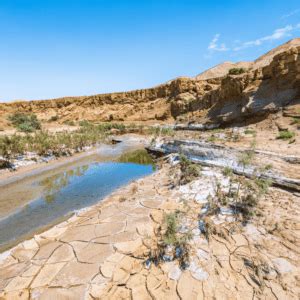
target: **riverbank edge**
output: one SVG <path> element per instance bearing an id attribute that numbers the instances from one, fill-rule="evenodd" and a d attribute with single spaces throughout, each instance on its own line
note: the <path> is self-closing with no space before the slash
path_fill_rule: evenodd
<path id="1" fill-rule="evenodd" d="M 79 153 L 73 154 L 75 155 L 56 158 L 47 162 L 39 162 L 25 166 L 21 167 L 15 171 L 3 170 L 2 175 L 0 172 L 0 188 L 1 188 L 7 185 L 16 183 L 28 177 L 37 176 L 54 169 L 86 159 L 94 155 L 97 155 L 97 153 L 102 146 L 109 145 L 105 143 L 102 143 L 95 147 L 92 147 Z M 148 144 L 148 139 L 143 136 L 130 134 L 117 137 L 120 142 L 131 144 L 129 143 L 133 143 L 133 148 L 135 141 L 137 146 L 144 147 Z M 104 156 L 103 161 L 110 159 L 110 158 L 114 156 Z M 140 142 L 134 140 L 140 139 Z M 112 136 L 112 140 L 114 139 Z"/>
<path id="2" fill-rule="evenodd" d="M 20 247 L 25 246 L 23 245 L 32 241 L 35 241 L 41 238 L 42 239 L 46 238 L 54 240 L 56 235 L 50 235 L 56 229 L 64 227 L 67 230 L 72 223 L 75 223 L 80 220 L 80 214 L 85 213 L 92 211 L 98 207 L 104 205 L 117 203 L 119 202 L 114 196 L 126 191 L 131 184 L 136 183 L 138 184 L 141 180 L 143 181 L 154 176 L 157 176 L 157 172 L 160 170 L 156 170 L 156 171 L 149 175 L 142 177 L 137 180 L 132 181 L 127 184 L 122 186 L 96 203 L 90 206 L 72 212 L 72 215 L 63 221 L 58 223 L 54 225 L 49 225 L 50 227 L 42 232 L 34 235 L 32 238 L 25 239 L 24 241 L 20 242 L 11 248 L 0 253 L 0 264 L 4 263 L 6 258 L 8 258 L 14 250 Z M 59 232 L 57 235 L 61 234 Z"/>

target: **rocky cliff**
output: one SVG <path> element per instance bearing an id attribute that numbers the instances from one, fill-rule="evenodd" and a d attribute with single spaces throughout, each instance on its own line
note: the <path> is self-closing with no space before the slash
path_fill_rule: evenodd
<path id="1" fill-rule="evenodd" d="M 266 115 L 284 108 L 295 105 L 300 105 L 300 39 L 295 39 L 269 52 L 252 63 L 225 63 L 209 70 L 193 78 L 183 77 L 170 81 L 157 87 L 126 92 L 79 97 L 70 97 L 47 100 L 28 101 L 0 104 L 0 119 L 5 120 L 9 114 L 17 111 L 22 112 L 35 112 L 39 118 L 46 121 L 53 116 L 58 116 L 58 121 L 89 119 L 87 120 L 107 121 L 111 120 L 118 121 L 183 121 L 207 123 L 221 122 L 231 122 L 238 121 L 253 117 Z M 229 75 L 228 70 L 232 67 L 243 67 L 243 73 L 236 75 Z"/>

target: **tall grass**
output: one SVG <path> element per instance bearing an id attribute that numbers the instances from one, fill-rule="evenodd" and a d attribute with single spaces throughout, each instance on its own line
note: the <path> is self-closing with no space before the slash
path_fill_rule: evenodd
<path id="1" fill-rule="evenodd" d="M 40 156 L 56 156 L 56 157 L 68 155 L 81 151 L 86 147 L 95 145 L 104 140 L 115 130 L 120 134 L 128 132 L 136 132 L 142 134 L 149 134 L 158 133 L 164 135 L 172 135 L 173 133 L 172 129 L 166 128 L 155 128 L 151 127 L 137 126 L 133 124 L 125 126 L 124 124 L 111 122 L 107 123 L 95 124 L 85 120 L 79 122 L 80 127 L 76 130 L 71 132 L 66 131 L 53 133 L 43 130 L 37 130 L 33 132 L 30 130 L 25 130 L 27 134 L 15 134 L 11 136 L 0 136 L 0 157 L 9 162 L 18 156 L 28 152 L 33 152 Z M 10 119 L 16 126 L 26 123 L 30 119 L 34 124 L 37 119 L 34 115 L 15 114 Z M 147 160 L 142 163 L 150 163 L 150 159 L 144 153 L 136 152 L 131 159 L 136 160 L 140 159 Z M 40 125 L 33 125 L 36 129 L 41 128 Z"/>
<path id="2" fill-rule="evenodd" d="M 41 156 L 51 156 L 49 155 L 60 156 L 69 155 L 75 152 L 80 152 L 85 146 L 92 146 L 104 140 L 107 135 L 107 131 L 104 131 L 96 126 L 92 125 L 88 127 L 82 127 L 78 130 L 74 132 L 66 132 L 50 133 L 50 132 L 41 130 L 34 133 L 24 135 L 16 134 L 9 136 L 0 136 L 0 154 L 5 160 L 9 161 L 26 152 L 34 152 Z"/>

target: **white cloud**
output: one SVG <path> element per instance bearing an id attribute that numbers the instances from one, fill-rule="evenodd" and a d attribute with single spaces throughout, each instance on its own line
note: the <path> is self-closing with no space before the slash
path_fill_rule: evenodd
<path id="1" fill-rule="evenodd" d="M 282 39 L 288 37 L 292 37 L 295 32 L 300 30 L 300 23 L 293 25 L 287 25 L 284 27 L 275 29 L 270 35 L 268 35 L 255 39 L 257 40 L 252 40 L 244 42 L 242 42 L 239 40 L 234 40 L 231 47 L 227 47 L 225 43 L 221 43 L 219 42 L 220 38 L 221 35 L 219 33 L 215 34 L 208 46 L 209 54 L 209 58 L 214 51 L 231 51 L 229 50 L 238 51 L 252 47 L 256 47 L 262 45 L 263 43 L 270 42 Z"/>
<path id="2" fill-rule="evenodd" d="M 214 38 L 213 38 L 208 47 L 208 50 L 215 51 L 226 51 L 230 50 L 229 47 L 228 49 L 224 43 L 218 44 L 219 38 L 220 38 L 220 34 L 215 34 Z"/>
<path id="3" fill-rule="evenodd" d="M 245 42 L 240 45 L 233 48 L 234 51 L 238 51 L 247 48 L 262 45 L 264 42 L 278 40 L 283 38 L 292 36 L 292 32 L 300 28 L 300 23 L 296 25 L 288 25 L 282 28 L 279 28 L 275 30 L 272 34 L 259 38 L 255 40 Z"/>
<path id="4" fill-rule="evenodd" d="M 283 19 L 288 18 L 296 14 L 300 13 L 300 9 L 295 9 L 295 10 L 290 12 L 290 13 L 284 15 L 280 18 Z"/>

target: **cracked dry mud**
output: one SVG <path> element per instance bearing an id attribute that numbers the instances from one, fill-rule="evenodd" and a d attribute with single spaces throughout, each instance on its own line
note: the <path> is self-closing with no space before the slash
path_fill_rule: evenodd
<path id="1" fill-rule="evenodd" d="M 2 254 L 0 265 L 0 299 L 186 299 L 299 299 L 300 292 L 299 217 L 299 198 L 290 193 L 274 188 L 259 202 L 261 217 L 255 217 L 245 226 L 235 224 L 234 218 L 229 215 L 214 216 L 213 222 L 218 225 L 219 234 L 212 235 L 208 242 L 197 227 L 197 216 L 205 198 L 200 196 L 212 188 L 212 176 L 221 176 L 218 170 L 206 168 L 200 178 L 190 184 L 170 189 L 170 166 L 167 164 L 154 174 L 120 189 L 98 204 L 80 213 L 46 232 L 20 244 L 7 253 Z M 188 222 L 193 229 L 193 234 L 190 265 L 186 270 L 181 270 L 176 261 L 165 262 L 157 266 L 153 264 L 146 268 L 144 263 L 152 243 L 155 231 L 162 221 L 164 214 L 182 208 L 183 199 L 187 200 L 191 209 L 187 216 Z"/>

